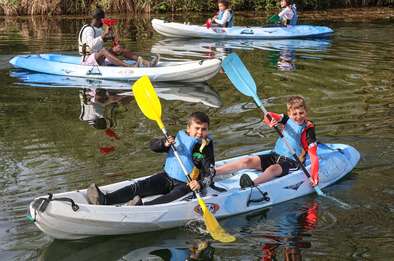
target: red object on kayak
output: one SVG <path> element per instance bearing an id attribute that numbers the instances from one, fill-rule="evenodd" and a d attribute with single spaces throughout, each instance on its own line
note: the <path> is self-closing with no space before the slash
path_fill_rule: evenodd
<path id="1" fill-rule="evenodd" d="M 207 19 L 207 20 L 204 25 L 205 25 L 208 30 L 211 26 L 211 22 L 210 19 Z"/>
<path id="2" fill-rule="evenodd" d="M 118 20 L 116 19 L 107 18 L 103 18 L 102 21 L 102 23 L 108 26 L 113 26 L 117 24 L 118 22 Z"/>

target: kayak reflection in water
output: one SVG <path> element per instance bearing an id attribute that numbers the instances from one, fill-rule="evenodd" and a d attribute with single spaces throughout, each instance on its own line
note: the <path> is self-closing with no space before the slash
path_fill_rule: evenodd
<path id="1" fill-rule="evenodd" d="M 78 35 L 79 52 L 82 57 L 81 64 L 85 65 L 98 66 L 113 65 L 129 67 L 129 66 L 136 67 L 155 67 L 159 60 L 159 56 L 157 54 L 150 62 L 121 46 L 119 41 L 115 36 L 112 27 L 117 21 L 113 19 L 109 19 L 105 20 L 105 12 L 98 6 L 92 16 L 92 20 L 90 24 L 85 24 L 81 29 Z M 131 64 L 125 62 L 118 58 L 118 55 L 135 61 L 135 63 Z M 113 46 L 108 49 L 104 48 L 104 43 L 112 39 Z M 104 22 L 107 23 L 103 29 Z"/>
<path id="2" fill-rule="evenodd" d="M 306 210 L 302 209 L 302 214 L 299 209 L 294 213 L 286 215 L 278 220 L 279 224 L 279 231 L 271 235 L 264 236 L 269 242 L 263 244 L 262 249 L 263 254 L 261 260 L 264 261 L 283 260 L 290 261 L 298 261 L 302 260 L 302 254 L 301 249 L 306 249 L 311 248 L 311 242 L 303 239 L 311 231 L 315 229 L 318 219 L 318 203 L 313 200 Z M 278 257 L 281 247 L 283 250 L 283 257 Z"/>
<path id="3" fill-rule="evenodd" d="M 102 192 L 94 183 L 89 186 L 87 193 L 88 200 L 90 204 L 103 205 L 110 205 L 126 203 L 131 206 L 134 205 L 150 205 L 167 203 L 175 200 L 193 191 L 202 190 L 212 184 L 214 175 L 213 167 L 215 163 L 214 156 L 213 143 L 211 138 L 208 134 L 209 118 L 204 112 L 194 112 L 189 116 L 186 130 L 181 130 L 177 133 L 176 137 L 160 138 L 153 139 L 150 144 L 151 151 L 167 154 L 163 170 L 151 176 L 109 193 Z M 180 157 L 187 171 L 190 175 L 191 181 L 189 182 L 180 165 L 171 146 L 176 146 Z M 162 195 L 156 198 L 142 202 L 142 198 L 153 196 Z"/>

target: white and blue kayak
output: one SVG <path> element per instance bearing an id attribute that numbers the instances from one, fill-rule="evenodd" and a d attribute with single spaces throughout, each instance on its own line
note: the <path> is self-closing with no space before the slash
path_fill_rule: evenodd
<path id="1" fill-rule="evenodd" d="M 303 25 L 296 25 L 268 27 L 258 27 L 236 26 L 229 28 L 214 27 L 208 28 L 206 26 L 192 25 L 184 23 L 168 22 L 164 20 L 156 19 L 152 19 L 152 25 L 154 30 L 163 35 L 168 37 L 187 38 L 201 38 L 224 39 L 282 39 L 297 38 L 320 37 L 325 37 L 331 35 L 334 31 L 330 28 L 325 26 Z"/>
<path id="2" fill-rule="evenodd" d="M 53 238 L 62 239 L 76 239 L 102 235 L 114 235 L 147 232 L 183 226 L 189 221 L 201 219 L 201 210 L 197 201 L 191 194 L 170 203 L 156 205 L 138 206 L 116 205 L 90 205 L 87 200 L 86 189 L 56 194 L 50 197 L 46 196 L 34 199 L 29 206 L 31 218 L 39 229 Z M 315 192 L 304 173 L 300 170 L 294 172 L 258 186 L 262 193 L 255 188 L 241 188 L 239 180 L 242 174 L 248 174 L 253 180 L 261 173 L 254 170 L 243 170 L 223 177 L 215 182 L 216 186 L 227 190 L 222 192 L 209 188 L 204 199 L 210 211 L 218 218 L 222 218 L 267 207 Z M 360 158 L 359 152 L 349 145 L 337 144 L 320 144 L 318 150 L 320 169 L 319 173 L 320 179 L 320 187 L 324 188 L 336 182 L 350 172 L 356 165 Z M 129 180 L 100 187 L 105 192 L 110 192 L 131 184 L 137 180 Z M 247 155 L 216 162 L 218 166 Z M 310 169 L 310 163 L 307 159 L 305 168 Z M 252 155 L 268 153 L 270 151 L 263 151 Z M 142 200 L 153 200 L 153 196 Z"/>
<path id="3" fill-rule="evenodd" d="M 42 73 L 69 76 L 99 79 L 118 80 L 136 80 L 147 74 L 152 81 L 169 81 L 192 82 L 203 82 L 209 80 L 219 72 L 221 61 L 217 59 L 198 60 L 182 62 L 159 62 L 156 67 L 132 67 L 110 66 L 99 66 L 81 65 L 81 58 L 78 56 L 74 56 L 58 54 L 38 54 L 34 55 L 20 55 L 11 59 L 10 62 L 15 67 Z"/>

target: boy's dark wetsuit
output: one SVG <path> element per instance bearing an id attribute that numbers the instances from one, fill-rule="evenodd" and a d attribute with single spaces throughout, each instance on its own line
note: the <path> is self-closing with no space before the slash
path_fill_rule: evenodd
<path id="1" fill-rule="evenodd" d="M 134 198 L 134 196 L 138 195 L 142 198 L 154 195 L 163 194 L 163 195 L 149 202 L 144 202 L 144 205 L 150 205 L 166 203 L 173 201 L 192 191 L 186 183 L 170 177 L 165 171 L 163 171 L 113 192 L 105 195 L 104 204 L 109 205 L 124 203 Z M 213 175 L 214 159 L 213 142 L 209 140 L 209 144 L 204 147 L 200 154 L 201 141 L 198 141 L 194 146 L 192 152 L 192 158 L 194 166 L 200 170 L 199 178 L 197 179 L 202 189 L 208 186 L 212 183 Z M 172 149 L 169 147 L 165 147 L 165 138 L 160 139 L 153 139 L 150 144 L 151 150 L 155 152 L 168 152 Z"/>

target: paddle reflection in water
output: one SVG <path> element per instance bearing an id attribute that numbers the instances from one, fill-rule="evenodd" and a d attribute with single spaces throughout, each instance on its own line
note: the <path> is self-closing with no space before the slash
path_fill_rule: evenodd
<path id="1" fill-rule="evenodd" d="M 55 240 L 41 252 L 40 260 L 55 260 L 59 261 L 78 260 L 168 260 L 218 260 L 218 258 L 231 259 L 254 260 L 258 257 L 265 261 L 276 260 L 302 260 L 303 250 L 313 248 L 312 241 L 312 233 L 320 223 L 318 223 L 319 215 L 319 204 L 312 198 L 303 198 L 252 213 L 245 214 L 221 221 L 227 227 L 231 226 L 234 230 L 242 234 L 241 242 L 232 244 L 238 251 L 229 251 L 228 245 L 213 241 L 200 238 L 197 234 L 192 233 L 181 228 L 135 235 L 110 237 L 101 237 L 72 241 Z M 330 222 L 327 215 L 323 222 Z"/>

